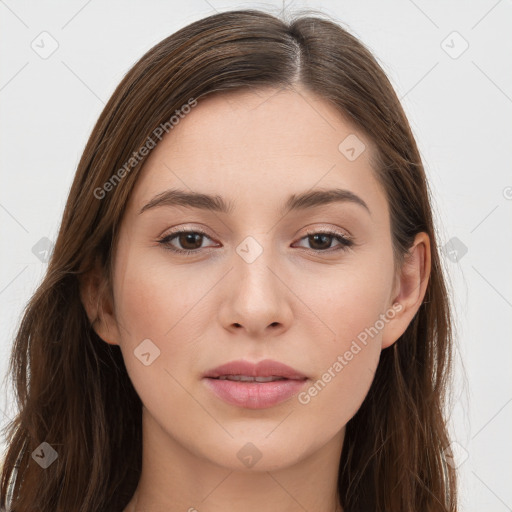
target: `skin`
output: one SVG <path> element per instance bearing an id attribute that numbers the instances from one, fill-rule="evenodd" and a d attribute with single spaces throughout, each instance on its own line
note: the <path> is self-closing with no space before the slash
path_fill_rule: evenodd
<path id="1" fill-rule="evenodd" d="M 99 288 L 89 283 L 84 303 L 97 332 L 108 343 L 120 345 L 129 375 L 143 403 L 143 468 L 138 488 L 125 511 L 220 511 L 330 512 L 341 509 L 337 497 L 337 473 L 346 425 L 363 402 L 372 381 L 381 350 L 393 344 L 405 330 L 423 301 L 430 271 L 430 248 L 427 234 L 419 233 L 400 273 L 394 274 L 388 203 L 369 163 L 374 144 L 322 99 L 298 87 L 292 91 L 271 89 L 213 95 L 204 99 L 153 149 L 132 193 L 122 223 L 114 260 L 113 301 L 99 294 Z M 267 358 L 281 361 L 308 376 L 307 391 L 349 348 L 358 335 L 391 309 L 394 303 L 402 307 L 358 353 L 305 405 L 296 396 L 272 408 L 253 410 L 227 404 L 209 391 L 201 377 L 205 371 L 232 360 L 243 359 L 255 362 Z M 164 190 L 175 188 L 221 196 L 235 205 L 229 214 L 176 206 L 158 206 L 139 213 L 142 207 Z M 364 200 L 372 214 L 353 202 L 334 203 L 283 215 L 278 212 L 289 195 L 317 188 L 346 188 Z M 194 244 L 176 236 L 171 244 L 176 248 L 200 247 L 194 255 L 177 255 L 157 242 L 176 227 L 208 232 Z M 357 244 L 347 250 L 324 252 L 340 243 L 333 237 L 324 242 L 307 238 L 307 228 L 322 234 L 327 227 L 351 236 Z M 352 162 L 337 147 L 349 134 L 356 134 L 367 148 Z M 264 252 L 249 264 L 235 250 L 248 235 L 256 239 Z M 159 348 L 161 354 L 147 367 L 133 353 L 146 338 Z M 250 441 L 262 456 L 252 467 L 246 467 L 236 455 Z"/>

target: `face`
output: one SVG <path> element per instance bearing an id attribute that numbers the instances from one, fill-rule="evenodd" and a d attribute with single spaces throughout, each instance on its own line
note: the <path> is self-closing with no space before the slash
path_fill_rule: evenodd
<path id="1" fill-rule="evenodd" d="M 393 306 L 397 294 L 387 199 L 369 164 L 373 143 L 323 100 L 306 91 L 266 90 L 218 94 L 205 98 L 153 149 L 135 186 L 123 219 L 115 254 L 113 280 L 113 310 L 101 335 L 106 341 L 120 345 L 129 376 L 144 405 L 144 414 L 169 440 L 201 458 L 229 468 L 240 468 L 244 450 L 261 454 L 257 469 L 272 469 L 297 462 L 334 440 L 341 446 L 345 425 L 360 407 L 370 387 L 382 348 L 397 339 L 400 304 Z M 253 363 L 271 359 L 292 368 L 296 374 L 278 382 L 241 382 L 203 377 L 212 369 L 237 360 Z M 215 201 L 182 199 L 172 191 L 213 196 Z M 310 193 L 337 189 L 346 192 L 319 197 Z M 271 375 L 286 373 L 279 367 L 266 368 Z M 305 193 L 311 196 L 301 201 L 292 201 Z M 237 373 L 251 374 L 250 367 Z M 265 373 L 262 365 L 255 372 Z"/>

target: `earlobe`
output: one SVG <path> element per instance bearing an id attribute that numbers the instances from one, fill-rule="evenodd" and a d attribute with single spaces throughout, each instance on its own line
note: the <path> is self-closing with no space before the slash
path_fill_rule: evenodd
<path id="1" fill-rule="evenodd" d="M 98 265 L 95 268 L 80 278 L 80 297 L 90 323 L 97 335 L 107 343 L 115 345 L 119 345 L 119 332 L 114 313 L 113 303 L 111 295 L 108 291 L 107 283 Z"/>
<path id="2" fill-rule="evenodd" d="M 392 304 L 400 304 L 400 308 L 394 307 L 396 314 L 393 319 L 389 321 L 384 330 L 382 338 L 382 349 L 387 348 L 397 341 L 406 330 L 422 304 L 426 291 L 430 275 L 431 266 L 430 240 L 426 232 L 420 232 L 416 236 L 412 246 L 405 257 L 398 281 L 398 290 L 392 300 Z"/>

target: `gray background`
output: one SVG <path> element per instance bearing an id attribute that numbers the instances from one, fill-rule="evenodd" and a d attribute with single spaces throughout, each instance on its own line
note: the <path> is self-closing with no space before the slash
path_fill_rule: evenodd
<path id="1" fill-rule="evenodd" d="M 512 249 L 511 211 L 512 207 L 511 153 L 512 149 L 512 0 L 486 0 L 481 2 L 400 0 L 385 2 L 365 1 L 285 2 L 286 11 L 293 13 L 303 8 L 321 9 L 362 40 L 373 52 L 389 76 L 405 108 L 422 155 L 434 195 L 439 238 L 452 287 L 457 333 L 457 362 L 450 428 L 456 443 L 453 450 L 460 473 L 461 510 L 498 512 L 512 510 L 512 444 L 509 437 L 512 414 L 511 330 L 512 296 L 510 256 Z M 1 258 L 0 265 L 0 379 L 5 377 L 12 341 L 23 308 L 45 272 L 47 253 L 54 241 L 71 181 L 86 140 L 107 99 L 128 69 L 149 48 L 184 25 L 220 10 L 255 7 L 279 14 L 283 2 L 225 2 L 210 0 L 181 1 L 89 1 L 48 2 L 0 0 L 0 167 L 2 171 L 0 194 Z M 0 397 L 0 421 L 3 426 L 14 413 L 12 394 L 3 381 Z"/>

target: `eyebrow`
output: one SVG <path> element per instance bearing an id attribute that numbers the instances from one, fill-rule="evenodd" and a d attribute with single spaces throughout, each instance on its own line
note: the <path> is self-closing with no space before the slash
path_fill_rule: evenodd
<path id="1" fill-rule="evenodd" d="M 232 212 L 235 206 L 232 201 L 227 201 L 220 196 L 188 191 L 177 189 L 169 189 L 157 195 L 141 208 L 140 213 L 156 207 L 165 206 L 182 206 L 228 214 Z M 280 213 L 283 215 L 291 211 L 300 211 L 334 203 L 351 203 L 356 204 L 364 208 L 371 215 L 370 209 L 364 200 L 352 192 L 345 189 L 336 188 L 334 189 L 316 189 L 297 194 L 292 194 L 283 206 Z"/>

